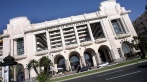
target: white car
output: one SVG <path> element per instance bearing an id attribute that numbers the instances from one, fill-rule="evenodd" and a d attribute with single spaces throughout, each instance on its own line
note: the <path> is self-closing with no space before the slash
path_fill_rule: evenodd
<path id="1" fill-rule="evenodd" d="M 104 63 L 98 66 L 99 68 L 108 66 L 109 63 L 107 62 Z"/>

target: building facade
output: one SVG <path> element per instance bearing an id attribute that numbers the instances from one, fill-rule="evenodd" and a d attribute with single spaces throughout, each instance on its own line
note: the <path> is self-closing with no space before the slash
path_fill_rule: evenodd
<path id="1" fill-rule="evenodd" d="M 137 34 L 142 36 L 143 35 L 147 35 L 147 1 L 146 3 L 145 10 L 143 14 L 139 16 L 136 20 L 133 21 L 133 25 L 137 33 Z"/>
<path id="2" fill-rule="evenodd" d="M 147 11 L 146 11 L 141 15 L 137 18 L 137 19 L 133 21 L 133 25 L 138 35 L 147 35 Z"/>
<path id="3" fill-rule="evenodd" d="M 100 3 L 99 11 L 98 11 L 91 13 L 74 16 L 69 17 L 65 18 L 60 18 L 55 20 L 47 21 L 39 23 L 31 24 L 27 17 L 19 17 L 11 19 L 9 24 L 7 24 L 7 29 L 5 29 L 3 35 L 1 36 L 3 39 L 3 55 L 5 56 L 9 55 L 9 54 L 15 58 L 18 63 L 20 63 L 18 66 L 14 67 L 14 77 L 15 81 L 20 75 L 22 75 L 26 78 L 29 78 L 29 73 L 27 69 L 27 65 L 30 60 L 35 59 L 37 60 L 43 56 L 48 56 L 46 57 L 50 58 L 53 63 L 55 69 L 53 70 L 58 71 L 58 68 L 62 68 L 65 70 L 72 71 L 76 70 L 76 66 L 79 65 L 84 66 L 88 63 L 91 67 L 95 67 L 105 62 L 110 62 L 108 63 L 120 61 L 124 58 L 124 54 L 129 53 L 133 51 L 135 52 L 135 50 L 131 48 L 128 44 L 129 41 L 130 43 L 133 39 L 132 37 L 137 35 L 132 24 L 128 15 L 129 11 L 125 10 L 125 8 L 120 6 L 115 0 L 107 0 Z M 35 77 L 36 73 L 32 69 L 31 72 L 31 77 Z"/>

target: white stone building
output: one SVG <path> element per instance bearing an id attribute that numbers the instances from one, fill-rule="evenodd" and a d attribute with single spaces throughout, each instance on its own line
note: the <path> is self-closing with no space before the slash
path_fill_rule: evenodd
<path id="1" fill-rule="evenodd" d="M 52 20 L 39 23 L 31 24 L 27 17 L 19 17 L 11 19 L 9 24 L 7 24 L 7 29 L 5 29 L 3 35 L 1 36 L 3 39 L 3 55 L 6 56 L 10 53 L 10 55 L 15 57 L 16 61 L 21 64 L 20 65 L 15 67 L 14 70 L 14 78 L 16 81 L 16 78 L 20 75 L 24 74 L 25 78 L 29 78 L 29 76 L 28 71 L 26 67 L 29 61 L 30 60 L 35 59 L 37 60 L 43 56 L 46 56 L 50 58 L 54 65 L 57 72 L 57 68 L 62 68 L 66 70 L 75 70 L 75 69 L 77 65 L 81 65 L 82 66 L 88 64 L 86 63 L 90 63 L 91 67 L 95 67 L 100 64 L 104 62 L 110 62 L 108 63 L 114 62 L 121 61 L 124 56 L 125 53 L 129 53 L 136 50 L 132 49 L 131 49 L 127 43 L 132 41 L 133 39 L 132 37 L 137 35 L 132 24 L 128 14 L 130 10 L 127 11 L 123 6 L 122 8 L 118 2 L 117 4 L 115 0 L 107 0 L 100 3 L 99 11 L 94 12 L 85 14 Z M 31 77 L 35 77 L 36 73 L 32 69 L 31 72 Z M 15 69 L 21 69 L 22 73 Z"/>

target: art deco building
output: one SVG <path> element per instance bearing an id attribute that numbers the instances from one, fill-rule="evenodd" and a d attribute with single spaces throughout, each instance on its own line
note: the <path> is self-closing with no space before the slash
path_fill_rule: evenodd
<path id="1" fill-rule="evenodd" d="M 55 71 L 58 71 L 58 68 L 62 68 L 65 70 L 69 70 L 73 71 L 75 70 L 77 65 L 85 66 L 88 62 L 92 67 L 96 67 L 100 64 L 106 62 L 110 62 L 108 63 L 120 61 L 124 58 L 124 54 L 129 53 L 132 51 L 135 52 L 135 50 L 130 48 L 130 47 L 127 42 L 131 42 L 133 39 L 132 37 L 137 35 L 132 24 L 128 14 L 130 10 L 127 11 L 123 6 L 122 8 L 118 2 L 117 4 L 115 0 L 107 0 L 100 3 L 99 11 L 94 12 L 90 13 L 85 13 L 85 14 L 52 20 L 39 23 L 31 24 L 27 17 L 19 17 L 11 19 L 9 24 L 7 24 L 7 29 L 5 29 L 3 35 L 1 36 L 3 39 L 3 55 L 7 56 L 10 52 L 10 55 L 15 57 L 16 61 L 20 64 L 15 67 L 14 70 L 14 79 L 15 79 L 21 75 L 25 75 L 25 78 L 29 78 L 29 76 L 28 71 L 26 67 L 29 61 L 30 60 L 35 59 L 37 60 L 43 56 L 46 56 L 51 59 L 55 68 Z M 33 69 L 32 71 L 31 69 L 31 76 L 35 78 L 36 74 Z"/>

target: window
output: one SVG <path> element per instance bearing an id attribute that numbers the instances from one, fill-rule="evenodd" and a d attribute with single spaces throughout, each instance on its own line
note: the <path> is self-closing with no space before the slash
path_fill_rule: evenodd
<path id="1" fill-rule="evenodd" d="M 94 39 L 104 38 L 105 36 L 104 35 L 104 31 L 103 33 L 102 27 L 100 23 L 101 22 L 96 22 L 98 23 L 94 23 L 90 24 L 90 25 Z"/>
<path id="2" fill-rule="evenodd" d="M 111 22 L 114 30 L 116 34 L 122 34 L 126 33 L 126 32 L 120 20 L 112 20 Z"/>
<path id="3" fill-rule="evenodd" d="M 37 51 L 47 50 L 48 49 L 47 42 L 46 34 L 44 33 L 40 34 L 37 34 L 36 37 L 36 47 Z"/>
<path id="4" fill-rule="evenodd" d="M 21 39 L 17 39 L 17 54 L 20 55 L 24 54 L 24 42 L 23 38 L 19 38 Z"/>

